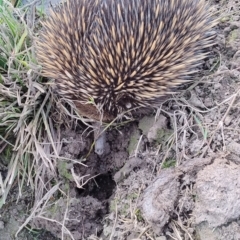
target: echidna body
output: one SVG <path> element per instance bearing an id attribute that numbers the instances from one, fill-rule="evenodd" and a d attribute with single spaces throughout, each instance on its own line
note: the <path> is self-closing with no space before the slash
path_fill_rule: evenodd
<path id="1" fill-rule="evenodd" d="M 52 11 L 48 19 L 43 24 L 43 29 L 37 41 L 37 58 L 42 67 L 44 76 L 54 78 L 59 95 L 74 101 L 79 111 L 84 115 L 99 120 L 101 114 L 99 110 L 103 111 L 103 121 L 110 121 L 120 113 L 137 107 L 158 106 L 160 98 L 172 92 L 175 87 L 189 79 L 197 66 L 207 55 L 206 49 L 213 44 L 213 36 L 211 29 L 215 24 L 207 8 L 204 0 L 77 0 L 68 0 L 65 4 Z"/>

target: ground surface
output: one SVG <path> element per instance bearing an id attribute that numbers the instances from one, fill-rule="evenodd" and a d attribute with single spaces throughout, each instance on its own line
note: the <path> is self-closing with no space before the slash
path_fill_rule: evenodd
<path id="1" fill-rule="evenodd" d="M 93 153 L 88 154 L 92 144 L 93 134 L 85 130 L 86 126 L 79 124 L 77 129 L 62 129 L 61 136 L 63 143 L 61 153 L 61 157 L 81 160 L 83 164 L 75 163 L 69 160 L 60 161 L 56 166 L 60 189 L 66 194 L 55 194 L 49 200 L 47 194 L 41 204 L 41 210 L 35 211 L 27 225 L 19 235 L 19 239 L 107 239 L 130 240 L 137 239 L 146 240 L 150 239 L 163 240 L 169 239 L 224 240 L 240 240 L 240 94 L 240 1 L 230 1 L 211 1 L 215 11 L 220 18 L 220 23 L 216 30 L 218 34 L 216 45 L 212 50 L 212 55 L 206 62 L 202 71 L 204 76 L 179 95 L 173 96 L 164 103 L 159 111 L 143 118 L 136 122 L 129 123 L 110 130 L 107 134 L 107 152 L 104 156 L 100 157 Z M 0 211 L 0 240 L 12 239 L 18 228 L 28 217 L 33 211 L 32 205 L 34 196 L 32 190 L 26 187 L 22 197 L 17 202 L 18 190 L 16 185 L 7 203 Z M 31 232 L 31 228 L 45 230 Z M 0 169 L 4 171 L 4 163 Z"/>

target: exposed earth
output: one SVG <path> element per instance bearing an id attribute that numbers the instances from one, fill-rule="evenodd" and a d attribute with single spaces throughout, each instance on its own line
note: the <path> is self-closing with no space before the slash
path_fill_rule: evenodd
<path id="1" fill-rule="evenodd" d="M 80 240 L 84 239 L 95 240 L 99 239 L 124 240 L 168 240 L 172 239 L 183 240 L 240 240 L 240 234 L 240 43 L 240 1 L 211 1 L 213 11 L 220 19 L 215 31 L 217 31 L 216 45 L 211 48 L 211 56 L 207 59 L 194 83 L 184 86 L 179 93 L 167 99 L 157 111 L 138 120 L 111 127 L 107 132 L 107 147 L 105 155 L 100 157 L 90 150 L 93 143 L 93 132 L 84 124 L 79 122 L 71 128 L 61 130 L 61 140 L 60 159 L 52 169 L 46 169 L 42 178 L 45 187 L 44 196 L 38 204 L 32 205 L 39 192 L 35 192 L 27 186 L 19 200 L 17 183 L 7 202 L 0 211 L 0 240 L 13 239 L 20 226 L 24 226 L 17 239 L 69 239 Z M 57 183 L 51 180 L 53 175 L 59 179 Z M 4 170 L 4 159 L 2 161 L 0 170 Z"/>

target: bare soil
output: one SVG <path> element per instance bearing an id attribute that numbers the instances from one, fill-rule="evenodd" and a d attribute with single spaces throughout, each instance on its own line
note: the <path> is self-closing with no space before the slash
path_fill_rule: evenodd
<path id="1" fill-rule="evenodd" d="M 159 110 L 136 121 L 110 129 L 107 133 L 107 147 L 106 154 L 100 157 L 93 152 L 89 154 L 93 141 L 93 133 L 86 131 L 86 126 L 80 122 L 77 129 L 62 129 L 61 136 L 64 143 L 61 152 L 61 156 L 70 159 L 79 159 L 79 163 L 74 163 L 69 160 L 60 160 L 57 166 L 57 172 L 62 190 L 69 195 L 55 195 L 52 204 L 42 206 L 41 217 L 34 217 L 19 235 L 18 239 L 71 239 L 80 240 L 84 239 L 141 240 L 155 239 L 160 240 L 180 239 L 189 240 L 240 240 L 240 104 L 240 1 L 211 1 L 217 16 L 220 16 L 220 22 L 216 29 L 217 33 L 216 44 L 212 49 L 212 55 L 206 61 L 201 71 L 202 77 L 175 96 L 171 97 L 164 102 Z M 8 202 L 0 212 L 0 240 L 14 239 L 14 234 L 31 212 L 33 197 L 32 190 L 27 188 L 20 200 L 17 202 L 17 185 Z M 29 229 L 43 229 L 34 232 Z M 4 163 L 0 169 L 4 171 Z"/>

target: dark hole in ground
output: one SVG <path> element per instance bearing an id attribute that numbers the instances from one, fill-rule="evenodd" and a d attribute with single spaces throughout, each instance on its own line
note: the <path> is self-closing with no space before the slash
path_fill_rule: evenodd
<path id="1" fill-rule="evenodd" d="M 116 184 L 112 177 L 112 175 L 109 171 L 108 173 L 97 176 L 97 177 L 90 181 L 85 185 L 84 184 L 84 189 L 80 189 L 76 188 L 77 195 L 82 197 L 91 196 L 99 200 L 100 201 L 106 200 L 112 195 L 113 191 L 115 188 Z"/>

